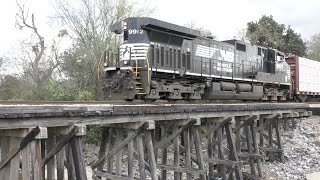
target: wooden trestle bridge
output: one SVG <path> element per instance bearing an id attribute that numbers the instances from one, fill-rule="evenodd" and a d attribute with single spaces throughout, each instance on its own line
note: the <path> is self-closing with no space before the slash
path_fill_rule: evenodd
<path id="1" fill-rule="evenodd" d="M 122 180 L 141 179 L 163 180 L 168 179 L 194 179 L 209 180 L 219 178 L 224 179 L 260 179 L 263 175 L 261 164 L 264 160 L 284 162 L 283 149 L 279 131 L 293 118 L 297 118 L 310 116 L 309 105 L 299 103 L 268 103 L 226 104 L 129 104 L 59 104 L 55 103 L 41 104 L 9 104 L 0 105 L 0 144 L 1 148 L 0 179 L 22 180 L 67 179 L 71 180 L 102 179 L 118 179 Z M 98 160 L 91 165 L 93 177 L 87 177 L 81 143 L 81 137 L 86 135 L 86 125 L 101 125 L 103 130 Z"/>

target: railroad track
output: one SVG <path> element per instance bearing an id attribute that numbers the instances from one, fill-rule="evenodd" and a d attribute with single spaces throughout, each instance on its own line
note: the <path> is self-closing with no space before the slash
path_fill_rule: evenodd
<path id="1" fill-rule="evenodd" d="M 78 105 L 82 105 L 89 104 L 87 105 L 102 104 L 124 105 L 140 105 L 138 104 L 144 105 L 148 104 L 152 105 L 173 104 L 190 104 L 188 105 L 197 104 L 271 104 L 280 104 L 291 103 L 298 104 L 297 102 L 272 102 L 274 101 L 268 102 L 247 101 L 231 100 L 198 100 L 192 101 L 180 100 L 172 102 L 165 100 L 158 100 L 155 102 L 148 102 L 141 100 L 136 100 L 132 102 L 122 101 L 0 101 L 0 106 L 3 105 L 74 105 L 72 104 Z M 310 104 L 312 106 L 319 106 L 320 108 L 320 102 L 308 102 L 299 104 Z"/>

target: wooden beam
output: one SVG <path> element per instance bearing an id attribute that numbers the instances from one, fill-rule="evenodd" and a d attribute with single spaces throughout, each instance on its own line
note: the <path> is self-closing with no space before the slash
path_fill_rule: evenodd
<path id="1" fill-rule="evenodd" d="M 87 180 L 86 170 L 84 161 L 83 156 L 82 150 L 81 141 L 79 136 L 73 136 L 70 141 L 71 141 L 71 146 L 73 158 L 75 170 L 76 178 L 78 180 Z"/>
<path id="2" fill-rule="evenodd" d="M 145 123 L 135 131 L 132 136 L 128 137 L 122 141 L 115 147 L 110 151 L 109 151 L 107 155 L 105 155 L 91 166 L 93 170 L 94 169 L 97 168 L 100 164 L 101 163 L 106 159 L 108 159 L 112 156 L 116 154 L 119 150 L 123 148 L 131 141 L 145 130 L 146 130 L 148 125 L 149 124 Z"/>
<path id="3" fill-rule="evenodd" d="M 37 126 L 28 133 L 25 138 L 24 138 L 20 141 L 20 145 L 17 147 L 9 150 L 8 154 L 7 154 L 6 158 L 3 159 L 0 164 L 0 170 L 3 169 L 4 166 L 16 155 L 29 143 L 34 140 L 35 137 L 39 134 L 40 130 L 39 126 Z"/>
<path id="4" fill-rule="evenodd" d="M 178 167 L 166 165 L 158 165 L 158 168 L 163 169 L 161 170 L 172 171 L 179 173 L 185 173 L 197 175 L 203 175 L 207 174 L 205 172 L 205 170 L 201 170 L 192 168 L 188 168 Z"/>
<path id="5" fill-rule="evenodd" d="M 162 147 L 166 146 L 172 141 L 186 129 L 190 127 L 197 122 L 197 121 L 193 119 L 191 120 L 186 124 L 177 130 L 172 133 L 171 135 L 164 139 L 163 139 L 155 145 L 155 149 L 164 148 Z"/>
<path id="6" fill-rule="evenodd" d="M 53 148 L 52 146 L 52 150 L 47 154 L 45 158 L 43 158 L 42 162 L 42 166 L 44 166 L 59 152 L 73 137 L 79 132 L 79 128 L 76 126 L 74 126 L 68 134 L 64 137 L 63 137 L 61 141 L 57 143 Z"/>
<path id="7" fill-rule="evenodd" d="M 207 132 L 201 135 L 200 139 L 206 138 L 207 137 L 216 131 L 220 128 L 222 128 L 225 124 L 229 123 L 232 119 L 233 118 L 229 117 L 225 119 L 220 123 L 216 126 L 212 126 L 210 129 L 209 128 Z"/>
<path id="8" fill-rule="evenodd" d="M 98 171 L 94 171 L 94 175 L 98 177 L 103 177 L 110 180 L 134 180 L 134 178 L 131 178 L 118 175 L 114 175 L 106 172 Z"/>

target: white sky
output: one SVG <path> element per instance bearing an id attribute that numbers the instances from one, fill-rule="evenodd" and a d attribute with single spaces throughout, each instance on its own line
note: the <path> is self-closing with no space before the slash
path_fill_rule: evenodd
<path id="1" fill-rule="evenodd" d="M 150 6 L 155 7 L 155 12 L 152 17 L 173 23 L 183 25 L 189 22 L 193 22 L 197 25 L 209 30 L 220 40 L 229 39 L 237 36 L 239 32 L 246 27 L 246 23 L 250 21 L 256 21 L 264 14 L 269 15 L 273 15 L 276 21 L 287 25 L 291 25 L 294 30 L 302 35 L 304 39 L 308 39 L 313 35 L 320 32 L 320 25 L 319 21 L 320 13 L 320 0 L 229 0 L 135 0 L 141 3 L 145 3 Z M 15 15 L 17 11 L 16 1 L 12 0 L 4 0 L 0 2 L 0 56 L 5 53 L 14 48 L 19 39 L 25 38 L 30 31 L 24 30 L 25 31 L 18 30 L 15 26 Z M 39 26 L 40 33 L 46 36 L 57 32 L 58 27 L 54 28 L 46 23 L 50 22 L 48 17 L 53 15 L 54 10 L 51 4 L 52 0 L 28 0 L 27 5 L 30 13 L 35 13 L 36 22 Z"/>

